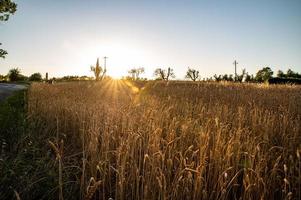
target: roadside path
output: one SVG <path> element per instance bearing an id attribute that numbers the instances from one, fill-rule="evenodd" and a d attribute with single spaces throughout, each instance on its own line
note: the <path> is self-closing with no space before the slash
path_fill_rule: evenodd
<path id="1" fill-rule="evenodd" d="M 16 84 L 12 84 L 0 83 L 0 102 L 5 99 L 5 98 L 9 96 L 14 92 L 20 90 L 28 88 L 26 87 L 28 86 Z"/>

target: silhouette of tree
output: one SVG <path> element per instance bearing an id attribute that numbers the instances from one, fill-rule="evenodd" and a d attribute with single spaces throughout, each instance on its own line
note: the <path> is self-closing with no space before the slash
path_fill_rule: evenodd
<path id="1" fill-rule="evenodd" d="M 286 77 L 294 77 L 295 73 L 290 69 L 288 69 L 286 75 Z"/>
<path id="2" fill-rule="evenodd" d="M 271 78 L 273 74 L 273 70 L 272 72 L 271 68 L 267 67 L 265 67 L 263 68 L 256 73 L 255 80 L 259 82 L 264 82 Z"/>
<path id="3" fill-rule="evenodd" d="M 2 49 L 0 49 L 0 58 L 5 58 L 6 54 L 7 56 L 7 51 L 6 51 Z M 1 42 L 0 44 L 1 46 Z"/>
<path id="4" fill-rule="evenodd" d="M 277 77 L 282 78 L 286 77 L 285 76 L 284 72 L 282 70 L 278 70 L 277 75 Z"/>
<path id="5" fill-rule="evenodd" d="M 253 75 L 249 75 L 249 74 L 247 71 L 245 77 L 245 82 L 254 82 L 254 78 Z"/>
<path id="6" fill-rule="evenodd" d="M 168 67 L 166 77 L 166 81 L 168 81 L 170 77 L 173 78 L 175 78 L 175 73 L 174 75 L 173 69 L 169 68 Z"/>
<path id="7" fill-rule="evenodd" d="M 7 54 L 8 54 L 6 50 L 0 49 L 0 58 L 3 58 L 4 59 Z M 2 45 L 1 42 L 0 45 Z"/>
<path id="8" fill-rule="evenodd" d="M 10 81 L 16 81 L 20 80 L 21 76 L 22 78 L 21 72 L 19 68 L 14 68 L 9 70 L 8 77 Z"/>
<path id="9" fill-rule="evenodd" d="M 277 75 L 278 78 L 301 78 L 301 74 L 298 73 L 293 71 L 294 70 L 288 69 L 286 73 L 282 72 L 284 71 L 278 70 Z"/>
<path id="10" fill-rule="evenodd" d="M 173 69 L 169 68 L 168 67 L 167 71 L 160 68 L 157 68 L 154 73 L 155 76 L 159 79 L 168 81 L 170 77 L 171 78 L 175 78 L 175 73 L 174 75 Z"/>
<path id="11" fill-rule="evenodd" d="M 285 76 L 285 77 L 290 78 L 301 78 L 301 74 L 298 73 L 293 71 L 290 69 L 289 68 Z"/>
<path id="12" fill-rule="evenodd" d="M 214 76 L 213 76 L 216 82 L 217 81 L 218 82 L 222 80 L 222 76 L 220 75 L 214 74 Z"/>
<path id="13" fill-rule="evenodd" d="M 140 77 L 139 77 L 143 72 L 144 74 L 144 70 L 145 71 L 143 67 L 139 67 L 141 68 L 134 68 L 129 70 L 128 72 L 131 76 L 133 80 L 139 80 Z"/>
<path id="14" fill-rule="evenodd" d="M 17 4 L 13 2 L 10 0 L 0 0 L 0 22 L 3 21 L 7 21 L 9 19 L 9 15 L 15 13 L 17 9 Z M 0 58 L 2 58 L 4 59 L 7 54 L 8 54 L 6 50 L 0 49 Z M 1 46 L 1 42 L 0 44 Z"/>
<path id="15" fill-rule="evenodd" d="M 188 68 L 187 73 L 186 71 L 186 76 L 184 77 L 191 79 L 192 81 L 196 81 L 199 77 L 199 71 L 198 71 L 194 69 Z"/>
<path id="16" fill-rule="evenodd" d="M 10 15 L 15 13 L 17 9 L 17 4 L 13 2 L 10 0 L 1 0 L 0 3 L 0 21 L 7 21 L 9 19 L 9 15 Z"/>
<path id="17" fill-rule="evenodd" d="M 131 69 L 127 72 L 129 73 L 132 80 L 135 80 L 136 70 L 136 68 L 132 68 L 134 69 Z"/>
<path id="18" fill-rule="evenodd" d="M 97 58 L 97 61 L 95 66 L 91 66 L 90 68 L 93 73 L 94 73 L 95 79 L 96 81 L 101 80 L 103 79 L 106 72 L 106 70 L 103 70 L 101 66 L 99 64 L 99 58 Z M 102 73 L 102 75 L 100 78 L 100 74 Z"/>
<path id="19" fill-rule="evenodd" d="M 163 69 L 159 68 L 157 68 L 154 73 L 155 76 L 159 79 L 164 80 L 165 78 L 165 73 Z"/>
<path id="20" fill-rule="evenodd" d="M 6 81 L 7 80 L 7 76 L 5 75 L 0 75 L 0 81 Z"/>
<path id="21" fill-rule="evenodd" d="M 229 81 L 229 78 L 227 74 L 226 74 L 222 76 L 222 80 L 227 81 Z"/>
<path id="22" fill-rule="evenodd" d="M 33 74 L 29 77 L 29 81 L 42 81 L 42 75 L 39 73 L 35 73 Z"/>
<path id="23" fill-rule="evenodd" d="M 227 75 L 229 74 L 219 75 L 215 74 L 213 77 L 217 82 L 222 81 L 235 81 L 233 75 L 231 74 Z M 246 80 L 251 81 L 252 77 L 246 72 L 246 69 L 243 69 L 241 74 L 239 75 L 237 75 L 236 80 L 238 82 L 242 82 L 245 78 L 245 82 Z"/>

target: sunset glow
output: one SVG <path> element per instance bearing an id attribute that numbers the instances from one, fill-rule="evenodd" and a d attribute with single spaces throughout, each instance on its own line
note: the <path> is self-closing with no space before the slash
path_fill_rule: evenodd
<path id="1" fill-rule="evenodd" d="M 43 75 L 48 72 L 50 77 L 56 76 L 79 75 L 93 76 L 88 67 L 94 64 L 99 56 L 101 65 L 103 65 L 103 56 L 108 56 L 107 65 L 108 75 L 115 77 L 127 76 L 129 68 L 138 67 L 145 67 L 145 78 L 154 79 L 153 74 L 156 67 L 173 67 L 177 79 L 183 79 L 188 66 L 200 71 L 201 77 L 209 77 L 219 73 L 234 74 L 233 63 L 235 58 L 239 61 L 238 69 L 240 73 L 244 67 L 249 73 L 253 74 L 263 66 L 269 66 L 274 70 L 280 69 L 285 71 L 290 68 L 296 71 L 300 71 L 301 61 L 300 50 L 300 1 L 222 1 L 218 4 L 210 1 L 170 1 L 69 1 L 47 1 L 29 0 L 27 1 L 17 1 L 19 11 L 0 27 L 1 47 L 8 51 L 6 58 L 0 62 L 0 74 L 5 74 L 12 67 L 19 67 L 25 75 L 40 71 Z"/>
<path id="2" fill-rule="evenodd" d="M 84 0 L 0 0 L 0 199 L 113 200 L 220 200 L 235 199 L 239 200 L 262 199 L 301 199 L 301 100 L 301 0 Z"/>

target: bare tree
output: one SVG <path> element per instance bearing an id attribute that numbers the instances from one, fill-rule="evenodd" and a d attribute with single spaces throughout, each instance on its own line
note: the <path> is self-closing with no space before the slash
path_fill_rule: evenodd
<path id="1" fill-rule="evenodd" d="M 174 75 L 173 69 L 169 68 L 168 68 L 166 76 L 166 81 L 168 81 L 170 77 L 173 78 L 175 78 L 175 73 Z"/>
<path id="2" fill-rule="evenodd" d="M 218 82 L 222 80 L 222 76 L 220 75 L 216 75 L 216 74 L 213 76 L 215 80 L 216 81 Z"/>
<path id="3" fill-rule="evenodd" d="M 99 58 L 97 58 L 97 61 L 95 66 L 91 66 L 90 68 L 93 73 L 94 73 L 96 81 L 101 80 L 102 80 L 106 72 L 105 68 L 104 71 L 101 66 L 99 64 Z M 102 74 L 100 79 L 100 75 L 102 72 Z"/>
<path id="4" fill-rule="evenodd" d="M 154 77 L 155 76 L 159 79 L 164 80 L 165 78 L 165 73 L 163 69 L 159 68 L 157 68 L 154 73 Z"/>
<path id="5" fill-rule="evenodd" d="M 134 67 L 132 70 L 131 68 L 128 72 L 134 81 L 135 78 L 136 70 Z"/>
<path id="6" fill-rule="evenodd" d="M 184 77 L 191 79 L 192 81 L 196 81 L 199 77 L 199 71 L 198 71 L 194 69 L 188 68 L 187 73 L 186 71 L 186 76 Z"/>
<path id="7" fill-rule="evenodd" d="M 144 69 L 143 67 L 138 67 L 140 68 L 134 68 L 129 70 L 128 73 L 131 75 L 133 80 L 139 80 L 141 74 L 143 74 L 145 70 Z"/>
<path id="8" fill-rule="evenodd" d="M 160 69 L 162 68 L 157 68 L 154 73 L 155 76 L 162 80 L 166 80 L 167 81 L 171 78 L 175 78 L 175 73 L 174 75 L 173 69 L 169 68 L 166 70 Z"/>
<path id="9" fill-rule="evenodd" d="M 136 69 L 136 79 L 139 79 L 141 74 L 143 74 L 145 71 L 146 70 L 142 67 L 140 67 Z"/>

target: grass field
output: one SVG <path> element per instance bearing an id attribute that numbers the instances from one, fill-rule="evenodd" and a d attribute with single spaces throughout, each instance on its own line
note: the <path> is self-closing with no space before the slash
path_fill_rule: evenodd
<path id="1" fill-rule="evenodd" d="M 19 196 L 23 199 L 37 198 L 44 199 L 207 199 L 300 199 L 301 183 L 301 86 L 221 83 L 163 82 L 112 81 L 59 83 L 54 85 L 38 83 L 32 84 L 27 94 L 26 115 L 26 124 L 24 136 L 17 142 L 18 148 L 14 151 L 17 157 L 7 156 L 8 164 L 7 171 L 14 174 L 4 180 L 5 186 L 1 186 L 7 193 L 2 193 L 2 197 Z M 16 142 L 10 142 L 15 148 Z"/>

